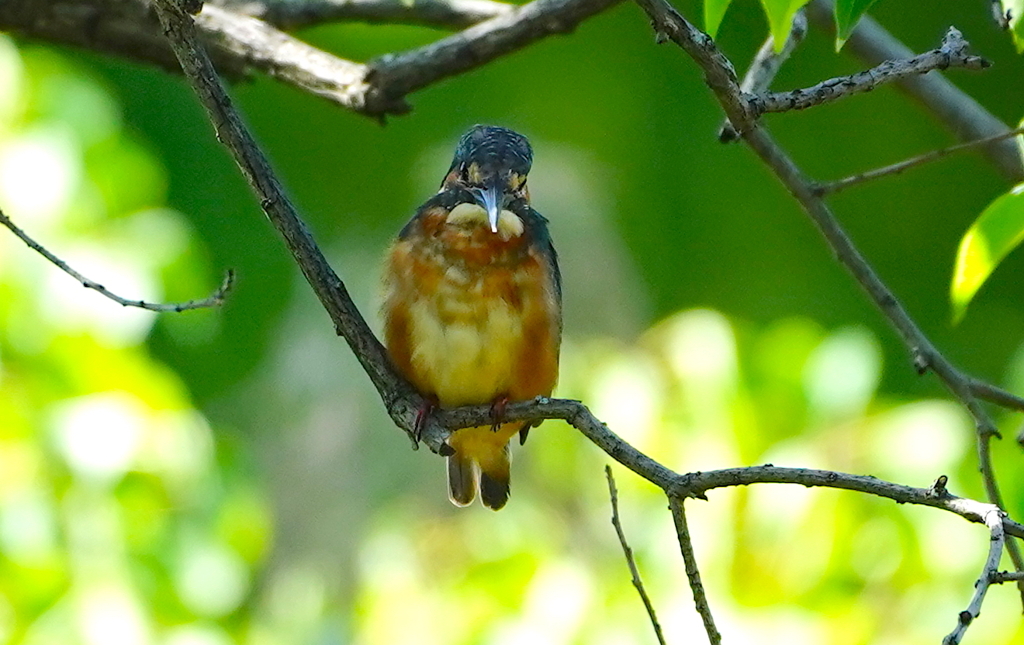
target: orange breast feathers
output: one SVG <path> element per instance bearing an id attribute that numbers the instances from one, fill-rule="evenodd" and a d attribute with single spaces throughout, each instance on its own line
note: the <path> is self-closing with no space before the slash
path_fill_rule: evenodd
<path id="1" fill-rule="evenodd" d="M 514 401 L 550 395 L 556 382 L 560 328 L 560 305 L 550 261 L 520 230 L 506 239 L 479 227 L 466 231 L 447 225 L 448 211 L 439 208 L 421 215 L 419 225 L 392 246 L 387 258 L 383 309 L 386 342 L 394 364 L 424 396 L 435 397 L 442 407 L 491 403 L 502 396 Z"/>

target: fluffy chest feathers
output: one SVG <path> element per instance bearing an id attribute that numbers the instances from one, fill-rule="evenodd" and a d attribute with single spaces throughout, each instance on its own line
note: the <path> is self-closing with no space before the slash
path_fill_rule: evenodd
<path id="1" fill-rule="evenodd" d="M 463 248 L 447 240 L 427 236 L 430 242 L 418 236 L 400 240 L 392 248 L 388 258 L 384 307 L 386 341 L 395 364 L 422 393 L 435 395 L 442 406 L 491 403 L 499 395 L 517 399 L 550 394 L 553 384 L 557 354 L 558 317 L 551 314 L 556 311 L 554 286 L 542 258 L 526 244 L 510 245 L 505 241 L 497 248 L 483 248 L 468 237 Z M 544 350 L 544 361 L 537 354 Z"/>

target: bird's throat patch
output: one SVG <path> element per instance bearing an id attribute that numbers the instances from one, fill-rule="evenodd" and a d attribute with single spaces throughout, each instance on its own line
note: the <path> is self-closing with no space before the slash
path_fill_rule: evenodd
<path id="1" fill-rule="evenodd" d="M 476 226 L 489 227 L 487 212 L 479 205 L 468 203 L 461 203 L 454 207 L 447 216 L 446 223 L 451 225 L 469 228 Z M 499 215 L 497 226 L 497 235 L 504 241 L 508 241 L 512 238 L 521 236 L 524 231 L 524 224 L 521 218 L 510 210 L 502 210 Z"/>

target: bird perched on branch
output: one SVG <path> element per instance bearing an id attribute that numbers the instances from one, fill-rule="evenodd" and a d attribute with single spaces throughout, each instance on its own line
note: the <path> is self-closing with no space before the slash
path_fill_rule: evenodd
<path id="1" fill-rule="evenodd" d="M 439 192 L 422 205 L 402 230 L 386 256 L 383 314 L 386 344 L 394 365 L 430 403 L 418 416 L 417 433 L 433 405 L 448 407 L 491 404 L 494 424 L 455 431 L 448 440 L 452 453 L 446 458 L 450 501 L 462 507 L 471 503 L 479 492 L 484 505 L 498 511 L 509 499 L 510 440 L 517 432 L 525 442 L 530 422 L 502 423 L 505 404 L 550 395 L 556 382 L 561 329 L 561 287 L 556 255 L 549 236 L 546 219 L 531 207 L 526 178 L 532 163 L 532 149 L 526 137 L 506 128 L 477 125 L 461 138 Z"/>

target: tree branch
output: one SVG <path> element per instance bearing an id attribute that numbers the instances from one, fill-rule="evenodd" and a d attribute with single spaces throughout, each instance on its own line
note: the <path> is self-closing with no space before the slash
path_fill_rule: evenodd
<path id="1" fill-rule="evenodd" d="M 827 183 L 815 186 L 815 191 L 819 196 L 837 192 L 846 188 L 868 181 L 892 175 L 899 174 L 908 169 L 922 165 L 945 157 L 953 153 L 971 149 L 1007 139 L 1024 134 L 1024 127 L 1019 127 L 996 135 L 939 149 L 904 160 L 900 162 Z"/>
<path id="2" fill-rule="evenodd" d="M 209 60 L 197 42 L 193 22 L 174 0 L 154 0 L 158 14 L 187 78 L 209 114 L 219 139 L 227 146 L 327 312 L 373 382 L 395 423 L 411 434 L 422 399 L 394 370 L 385 352 L 350 299 L 344 285 L 326 261 L 234 109 Z M 627 444 L 604 425 L 581 402 L 542 398 L 508 404 L 504 417 L 509 421 L 561 418 L 569 422 L 614 459 L 667 492 L 686 559 L 686 528 L 681 499 L 685 497 L 705 497 L 704 492 L 713 488 L 761 482 L 785 482 L 856 490 L 896 500 L 941 508 L 975 522 L 989 521 L 996 506 L 950 496 L 944 489 L 917 489 L 870 478 L 834 472 L 764 466 L 679 475 Z M 905 338 L 920 367 L 933 369 L 976 417 L 980 437 L 989 437 L 995 430 L 972 394 L 972 381 L 957 371 L 936 351 L 859 254 L 819 197 L 814 195 L 809 183 L 760 127 L 744 130 L 744 139 L 765 160 L 816 221 L 837 254 Z M 753 125 L 738 91 L 728 63 L 706 36 L 694 42 L 689 39 L 698 32 L 678 17 L 679 22 L 658 31 L 686 43 L 700 64 L 709 66 L 706 72 L 716 93 L 731 94 L 734 100 L 722 100 L 731 121 Z M 442 452 L 449 429 L 490 424 L 492 412 L 488 405 L 440 411 L 428 417 L 423 440 L 436 452 Z M 1000 514 L 1002 528 L 1011 535 L 1024 538 L 1024 527 Z M 695 593 L 701 587 L 691 552 L 687 567 Z M 663 0 L 640 0 L 649 5 Z M 712 622 L 709 637 L 717 634 Z"/>
<path id="3" fill-rule="evenodd" d="M 94 290 L 111 300 L 125 307 L 134 307 L 156 312 L 180 312 L 197 309 L 217 307 L 221 305 L 233 286 L 234 272 L 229 269 L 221 286 L 208 297 L 181 303 L 153 303 L 140 300 L 126 299 L 110 291 L 102 285 L 86 277 L 72 268 L 68 264 L 37 242 L 10 220 L 4 213 L 0 210 L 0 223 L 32 249 L 80 283 L 83 287 Z"/>
<path id="4" fill-rule="evenodd" d="M 902 79 L 895 84 L 910 96 L 924 105 L 929 113 L 935 115 L 958 139 L 966 141 L 979 139 L 1006 132 L 1007 126 L 941 74 L 931 74 L 924 76 L 911 76 Z M 914 53 L 869 16 L 864 14 L 846 42 L 843 51 L 848 51 L 868 65 L 877 65 L 887 60 L 911 58 Z M 1004 140 L 984 147 L 985 154 L 1008 180 L 1017 183 L 1024 180 L 1024 164 L 1019 150 L 1013 141 Z M 810 20 L 823 30 L 834 34 L 835 22 L 831 1 L 827 0 L 813 0 L 806 8 Z"/>
<path id="5" fill-rule="evenodd" d="M 775 52 L 773 35 L 769 35 L 756 54 L 739 87 L 741 92 L 749 94 L 759 94 L 767 92 L 770 86 L 781 67 L 789 58 L 807 34 L 807 22 L 805 10 L 801 9 L 794 16 L 791 29 L 781 52 Z M 719 130 L 719 140 L 724 143 L 729 143 L 739 139 L 739 134 L 727 119 Z"/>
<path id="6" fill-rule="evenodd" d="M 814 185 L 776 143 L 765 129 L 752 120 L 749 107 L 742 104 L 738 88 L 727 84 L 710 84 L 729 118 L 751 148 L 774 173 L 812 219 L 840 263 L 848 270 L 904 341 L 919 372 L 933 371 L 968 411 L 975 421 L 981 471 L 990 502 L 1003 508 L 1002 498 L 987 456 L 990 437 L 998 434 L 996 427 L 973 393 L 972 378 L 964 374 L 939 352 L 858 250 L 823 200 L 814 192 Z M 636 0 L 650 17 L 657 33 L 671 33 L 674 39 L 704 70 L 706 77 L 711 78 L 730 75 L 732 67 L 709 38 L 691 25 L 665 0 Z M 1016 542 L 1008 542 L 1008 551 L 1017 570 L 1024 570 L 1024 559 Z M 1020 589 L 1024 601 L 1024 583 Z"/>
<path id="7" fill-rule="evenodd" d="M 656 613 L 643 585 L 632 551 L 628 544 L 620 521 L 618 509 L 618 495 L 611 467 L 606 465 L 605 470 L 612 510 L 612 516 L 611 520 L 631 574 L 631 580 L 643 603 L 659 644 L 666 645 L 662 630 L 657 618 Z"/>
<path id="8" fill-rule="evenodd" d="M 685 513 L 684 502 L 681 498 L 669 495 L 669 505 L 674 523 L 686 574 L 693 596 L 695 605 L 698 613 L 701 617 L 710 645 L 721 645 L 721 636 L 716 627 L 702 583 L 688 527 Z"/>
<path id="9" fill-rule="evenodd" d="M 888 60 L 871 69 L 851 75 L 826 80 L 809 88 L 784 92 L 748 96 L 757 114 L 800 110 L 830 102 L 853 95 L 870 91 L 883 84 L 902 80 L 914 76 L 920 76 L 934 70 L 942 70 L 952 67 L 979 70 L 989 67 L 990 63 L 984 59 L 967 53 L 968 45 L 959 30 L 950 27 L 943 39 L 942 47 L 911 58 Z"/>
<path id="10" fill-rule="evenodd" d="M 993 509 L 986 514 L 985 522 L 989 529 L 991 536 L 989 553 L 983 566 L 981 574 L 975 585 L 975 592 L 971 602 L 966 610 L 960 612 L 956 628 L 943 639 L 943 645 L 958 645 L 970 624 L 980 615 L 982 603 L 989 588 L 993 581 L 993 577 L 997 572 L 1005 540 L 1002 519 L 1003 512 L 998 509 Z"/>
<path id="11" fill-rule="evenodd" d="M 375 117 L 408 112 L 407 94 L 448 77 L 463 73 L 553 34 L 571 32 L 579 23 L 622 0 L 539 0 L 511 9 L 483 23 L 422 48 L 382 57 L 365 65 L 344 59 L 310 46 L 260 20 L 210 4 L 195 18 L 199 38 L 210 48 L 217 67 L 229 77 L 239 78 L 254 69 L 356 112 Z M 60 3 L 41 3 L 36 0 L 5 0 L 0 3 L 0 28 L 55 42 L 70 44 L 155 64 L 168 69 L 178 69 L 175 58 L 146 5 L 136 0 L 70 0 Z"/>
<path id="12" fill-rule="evenodd" d="M 339 21 L 359 21 L 377 23 L 422 25 L 450 29 L 461 29 L 495 17 L 510 14 L 517 5 L 488 0 L 341 0 L 219 0 L 215 3 L 234 12 L 258 18 L 282 29 L 293 29 Z"/>

